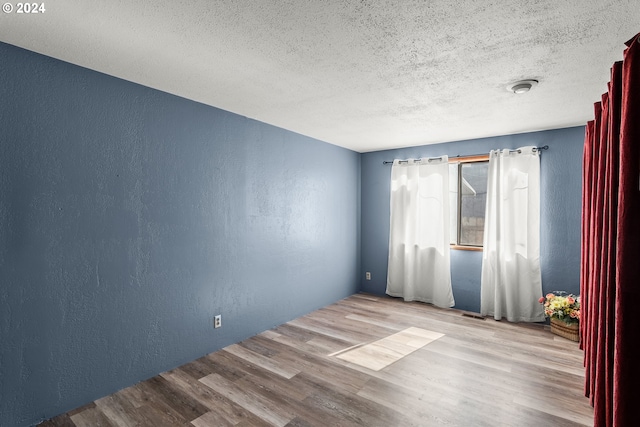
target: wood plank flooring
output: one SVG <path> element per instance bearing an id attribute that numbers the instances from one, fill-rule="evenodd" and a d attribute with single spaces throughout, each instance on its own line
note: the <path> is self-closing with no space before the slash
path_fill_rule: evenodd
<path id="1" fill-rule="evenodd" d="M 79 427 L 90 426 L 289 426 L 390 426 L 592 426 L 593 411 L 583 394 L 584 374 L 582 352 L 576 343 L 554 335 L 545 326 L 467 317 L 457 310 L 437 308 L 423 303 L 408 303 L 392 298 L 358 294 L 211 354 L 40 424 L 44 427 L 63 426 Z M 410 328 L 426 330 L 438 337 L 400 355 L 391 363 L 377 370 L 366 368 L 368 362 L 339 357 L 346 349 L 365 346 Z"/>

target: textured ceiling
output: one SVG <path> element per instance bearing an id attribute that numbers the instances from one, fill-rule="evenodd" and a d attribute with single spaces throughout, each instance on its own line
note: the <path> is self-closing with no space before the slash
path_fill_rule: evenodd
<path id="1" fill-rule="evenodd" d="M 57 0 L 45 3 L 46 11 L 38 15 L 0 14 L 0 40 L 33 51 L 243 115 L 360 152 L 581 125 L 592 117 L 592 105 L 606 89 L 612 62 L 622 59 L 625 42 L 640 31 L 640 5 L 638 0 L 466 0 L 451 1 L 371 0 L 190 0 L 118 0 Z M 528 78 L 540 80 L 538 85 L 528 94 L 514 95 L 505 89 L 510 82 Z"/>

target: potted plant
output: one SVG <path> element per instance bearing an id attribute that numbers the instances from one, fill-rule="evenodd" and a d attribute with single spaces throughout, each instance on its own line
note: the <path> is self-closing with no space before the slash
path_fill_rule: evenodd
<path id="1" fill-rule="evenodd" d="M 574 341 L 579 341 L 580 302 L 580 297 L 561 291 L 554 291 L 539 299 L 539 302 L 544 305 L 544 312 L 546 317 L 550 318 L 551 332 L 555 334 Z"/>

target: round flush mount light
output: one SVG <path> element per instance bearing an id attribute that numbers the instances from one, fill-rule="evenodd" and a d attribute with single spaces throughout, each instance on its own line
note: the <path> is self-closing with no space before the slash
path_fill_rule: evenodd
<path id="1" fill-rule="evenodd" d="M 522 94 L 527 92 L 533 88 L 534 86 L 538 84 L 538 80 L 529 79 L 531 80 L 524 80 L 518 81 L 507 86 L 507 90 L 514 93 L 518 94 Z"/>

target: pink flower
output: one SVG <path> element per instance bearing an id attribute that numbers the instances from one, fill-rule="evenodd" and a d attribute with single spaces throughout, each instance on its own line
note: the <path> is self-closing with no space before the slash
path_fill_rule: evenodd
<path id="1" fill-rule="evenodd" d="M 544 303 L 545 301 L 545 297 L 540 297 L 538 301 L 540 302 L 538 303 Z"/>
<path id="2" fill-rule="evenodd" d="M 573 297 L 569 296 L 567 298 L 567 302 L 571 305 L 575 303 L 575 299 Z"/>
<path id="3" fill-rule="evenodd" d="M 555 297 L 556 296 L 552 293 L 548 293 L 546 296 L 547 299 L 551 299 Z"/>

